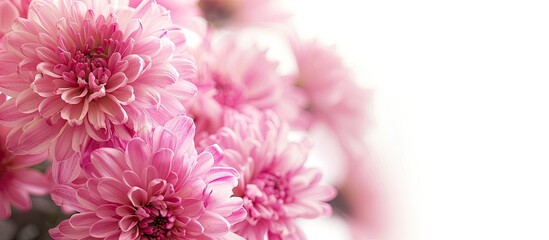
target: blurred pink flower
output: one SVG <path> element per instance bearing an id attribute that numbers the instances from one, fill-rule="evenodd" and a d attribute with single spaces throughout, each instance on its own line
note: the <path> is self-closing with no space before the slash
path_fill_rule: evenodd
<path id="1" fill-rule="evenodd" d="M 28 19 L 17 19 L 13 30 L 4 37 L 6 49 L 0 52 L 0 90 L 13 97 L 0 107 L 0 123 L 14 128 L 8 136 L 8 149 L 17 153 L 34 154 L 49 149 L 53 160 L 63 160 L 73 157 L 90 141 L 105 142 L 115 136 L 128 140 L 139 130 L 163 123 L 174 116 L 184 113 L 183 102 L 196 93 L 196 87 L 187 80 L 194 77 L 196 68 L 191 56 L 186 53 L 185 38 L 183 32 L 172 24 L 167 10 L 151 0 L 142 2 L 136 9 L 126 7 L 116 8 L 109 5 L 109 0 L 87 1 L 55 1 L 35 0 L 30 5 Z"/>
<path id="2" fill-rule="evenodd" d="M 248 108 L 255 108 L 261 110 L 272 109 L 286 118 L 298 116 L 299 106 L 288 93 L 292 88 L 291 79 L 277 72 L 278 63 L 267 58 L 266 51 L 256 46 L 243 46 L 237 35 L 228 35 L 213 39 L 207 39 L 204 45 L 196 55 L 199 72 L 195 83 L 200 91 L 193 99 L 188 106 L 189 115 L 193 117 L 197 126 L 198 139 L 215 132 L 221 127 L 224 112 L 230 109 L 239 111 L 243 111 Z"/>
<path id="3" fill-rule="evenodd" d="M 234 26 L 239 27 L 270 24 L 277 23 L 287 23 L 291 16 L 289 10 L 283 7 L 280 0 L 198 0 L 198 5 L 202 11 L 204 17 L 210 22 L 219 27 Z"/>
<path id="4" fill-rule="evenodd" d="M 12 26 L 16 18 L 21 17 L 26 18 L 27 16 L 28 10 L 31 0 L 0 0 L 0 39 L 3 35 L 12 30 Z"/>
<path id="5" fill-rule="evenodd" d="M 7 131 L 8 130 L 0 127 L 0 219 L 8 219 L 11 215 L 11 205 L 21 210 L 31 210 L 31 202 L 29 194 L 42 195 L 48 193 L 51 184 L 43 174 L 36 170 L 28 168 L 41 163 L 46 159 L 46 153 L 34 155 L 15 155 L 11 153 L 5 148 Z M 0 104 L 5 100 L 5 95 L 0 93 Z"/>
<path id="6" fill-rule="evenodd" d="M 298 124 L 307 128 L 318 123 L 325 124 L 332 130 L 344 151 L 352 155 L 356 155 L 361 153 L 362 142 L 367 130 L 370 126 L 370 122 L 368 110 L 373 93 L 368 89 L 360 87 L 355 81 L 353 73 L 345 64 L 342 59 L 333 48 L 326 47 L 315 41 L 302 42 L 294 39 L 292 46 L 298 68 L 298 72 L 295 78 L 295 84 L 302 92 L 306 99 L 305 108 Z"/>
<path id="7" fill-rule="evenodd" d="M 170 15 L 174 23 L 187 29 L 192 30 L 196 32 L 201 35 L 206 31 L 207 26 L 206 22 L 203 18 L 200 10 L 197 4 L 198 0 L 156 0 L 156 2 L 164 7 L 170 11 Z M 136 7 L 143 1 L 139 0 L 130 0 L 129 6 Z"/>
<path id="8" fill-rule="evenodd" d="M 212 142 L 217 143 L 224 149 L 225 157 L 223 164 L 236 168 L 242 174 L 235 192 L 235 196 L 241 196 L 244 200 L 244 206 L 248 212 L 247 220 L 235 225 L 232 230 L 247 239 L 255 240 L 272 239 L 302 239 L 306 238 L 293 220 L 300 218 L 310 219 L 330 215 L 332 211 L 330 205 L 325 202 L 335 198 L 336 190 L 330 186 L 320 185 L 321 173 L 315 169 L 304 167 L 309 147 L 307 142 L 289 143 L 287 137 L 287 129 L 271 111 L 266 113 L 246 113 L 249 115 L 243 115 L 236 113 L 226 115 L 225 126 L 209 138 L 202 141 L 201 145 L 205 146 Z"/>
<path id="9" fill-rule="evenodd" d="M 237 185 L 238 172 L 233 168 L 217 166 L 223 156 L 218 146 L 210 146 L 202 153 L 197 155 L 193 140 L 194 130 L 192 119 L 181 116 L 168 121 L 165 126 L 156 127 L 151 133 L 131 140 L 125 150 L 113 148 L 100 148 L 91 154 L 90 162 L 83 167 L 87 182 L 74 192 L 76 202 L 72 203 L 78 212 L 49 232 L 54 239 L 239 239 L 230 229 L 232 225 L 243 220 L 246 214 L 240 197 L 232 197 L 233 193 L 232 189 Z"/>

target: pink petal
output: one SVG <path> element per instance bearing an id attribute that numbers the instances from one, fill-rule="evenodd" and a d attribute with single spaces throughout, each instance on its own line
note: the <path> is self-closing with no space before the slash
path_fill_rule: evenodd
<path id="1" fill-rule="evenodd" d="M 130 166 L 131 169 L 139 175 L 142 173 L 145 168 L 151 164 L 151 158 L 150 147 L 142 139 L 136 138 L 129 142 L 126 149 L 125 154 L 126 163 Z"/>
<path id="2" fill-rule="evenodd" d="M 113 204 L 104 204 L 95 209 L 95 213 L 98 217 L 103 218 L 108 218 L 116 216 L 116 210 L 118 206 L 119 205 Z"/>
<path id="3" fill-rule="evenodd" d="M 89 110 L 89 102 L 85 101 L 83 101 L 77 104 L 67 104 L 61 111 L 61 117 L 69 122 L 69 124 L 80 125 L 82 124 Z"/>
<path id="4" fill-rule="evenodd" d="M 139 220 L 136 215 L 125 215 L 118 223 L 118 225 L 122 231 L 127 232 L 131 230 L 136 226 Z"/>
<path id="5" fill-rule="evenodd" d="M 153 155 L 152 163 L 156 168 L 160 177 L 163 178 L 167 178 L 168 174 L 171 172 L 172 160 L 174 156 L 174 152 L 172 150 L 168 149 L 162 149 L 157 152 Z"/>
<path id="6" fill-rule="evenodd" d="M 124 159 L 124 152 L 117 149 L 111 148 L 101 148 L 92 152 L 90 158 L 92 164 L 96 171 L 96 173 L 103 177 L 120 178 L 127 167 L 123 161 Z"/>
<path id="7" fill-rule="evenodd" d="M 195 218 L 199 216 L 205 211 L 204 203 L 202 200 L 198 199 L 185 199 L 181 202 L 181 206 L 183 206 L 183 211 L 181 214 L 188 217 L 193 218 Z"/>
<path id="8" fill-rule="evenodd" d="M 199 221 L 204 228 L 204 233 L 208 235 L 219 235 L 224 234 L 228 232 L 230 228 L 230 225 L 223 216 L 220 215 L 209 211 L 206 211 L 199 219 Z"/>
<path id="9" fill-rule="evenodd" d="M 37 111 L 40 104 L 43 99 L 43 98 L 38 95 L 31 90 L 33 89 L 26 89 L 18 95 L 17 95 L 15 104 L 17 108 L 17 110 L 23 113 L 32 113 Z"/>
<path id="10" fill-rule="evenodd" d="M 70 225 L 74 228 L 87 229 L 88 229 L 99 220 L 100 220 L 95 213 L 91 212 L 86 212 L 88 213 L 78 213 L 71 216 L 69 220 Z"/>
<path id="11" fill-rule="evenodd" d="M 33 170 L 22 170 L 16 172 L 16 184 L 20 189 L 36 195 L 43 195 L 49 192 L 51 183 L 44 175 L 37 171 Z"/>
<path id="12" fill-rule="evenodd" d="M 60 99 L 61 98 L 55 97 L 44 98 L 43 101 L 38 105 L 38 110 L 41 116 L 45 118 L 49 118 L 59 113 L 63 108 L 63 107 L 67 104 Z"/>
<path id="13" fill-rule="evenodd" d="M 2 192 L 0 192 L 0 199 L 3 199 L 3 201 L 0 201 L 0 219 L 6 219 L 11 216 L 11 206 L 9 201 L 7 201 L 7 196 Z"/>
<path id="14" fill-rule="evenodd" d="M 52 163 L 51 170 L 51 174 L 53 181 L 57 184 L 69 183 L 75 180 L 80 174 L 81 170 L 80 163 L 80 159 L 71 159 L 66 161 L 56 161 Z"/>
<path id="15" fill-rule="evenodd" d="M 77 131 L 81 129 L 75 130 L 75 128 L 67 125 L 56 139 L 53 140 L 53 145 L 50 149 L 50 154 L 55 161 L 64 161 L 73 157 L 77 152 L 72 148 L 73 142 L 78 141 L 77 139 L 73 139 L 76 130 Z M 81 149 L 76 149 L 79 150 Z"/>
<path id="16" fill-rule="evenodd" d="M 134 101 L 135 99 L 134 91 L 132 86 L 126 85 L 128 86 L 124 86 L 111 93 L 111 95 L 115 97 L 122 105 L 126 105 Z"/>
<path id="17" fill-rule="evenodd" d="M 5 33 L 11 30 L 11 27 L 15 19 L 19 17 L 19 12 L 17 8 L 9 1 L 0 1 L 0 35 L 1 37 L 1 33 Z"/>
<path id="18" fill-rule="evenodd" d="M 29 194 L 23 189 L 17 188 L 14 186 L 7 186 L 7 191 L 6 189 L 7 196 L 10 201 L 13 205 L 15 207 L 21 210 L 25 211 L 30 209 L 31 207 L 31 203 Z"/>
<path id="19" fill-rule="evenodd" d="M 145 206 L 148 202 L 148 195 L 146 191 L 138 187 L 132 187 L 128 193 L 128 197 L 132 203 L 134 207 L 141 207 Z"/>
<path id="20" fill-rule="evenodd" d="M 29 87 L 28 83 L 26 83 L 16 74 L 11 74 L 9 75 L 4 75 L 0 76 L 0 91 L 8 95 L 13 96 L 25 90 Z"/>
<path id="21" fill-rule="evenodd" d="M 107 82 L 106 86 L 106 91 L 107 93 L 111 93 L 122 87 L 126 85 L 128 81 L 128 79 L 124 73 L 120 72 L 118 72 L 111 76 Z"/>
<path id="22" fill-rule="evenodd" d="M 101 238 L 105 238 L 110 236 L 113 235 L 120 230 L 118 225 L 118 221 L 116 219 L 110 218 L 104 218 L 106 219 L 102 219 L 97 222 L 90 228 L 89 232 L 92 237 Z"/>
<path id="23" fill-rule="evenodd" d="M 129 189 L 122 184 L 118 181 L 114 179 L 110 178 L 105 178 L 98 183 L 97 189 L 100 194 L 101 198 L 102 198 L 110 202 L 122 204 L 130 204 L 129 198 L 128 200 L 127 195 Z"/>
<path id="24" fill-rule="evenodd" d="M 86 97 L 88 93 L 88 89 L 86 88 L 72 88 L 65 91 L 61 94 L 61 99 L 70 104 L 78 104 L 85 100 L 85 96 Z"/>
<path id="25" fill-rule="evenodd" d="M 108 115 L 109 118 L 113 123 L 118 124 L 123 124 L 128 121 L 128 116 L 126 112 L 120 104 L 114 97 L 114 96 L 107 95 L 106 97 L 102 98 L 101 99 L 98 103 L 99 109 L 103 112 Z"/>
<path id="26" fill-rule="evenodd" d="M 192 219 L 190 222 L 189 221 L 185 227 L 186 232 L 187 231 L 189 235 L 196 236 L 198 236 L 203 235 L 203 234 L 205 231 L 204 227 L 198 222 L 196 220 Z"/>
<path id="27" fill-rule="evenodd" d="M 144 68 L 145 64 L 144 60 L 140 56 L 133 54 L 134 55 L 129 55 L 125 57 L 124 58 L 125 61 L 128 61 L 130 67 L 125 70 L 124 72 L 127 78 L 127 82 L 131 83 L 135 81 L 136 79 L 140 77 Z"/>
<path id="28" fill-rule="evenodd" d="M 142 187 L 142 183 L 140 178 L 136 173 L 132 171 L 126 170 L 125 172 L 124 170 L 123 177 L 124 183 L 129 187 L 134 187 L 134 186 L 138 187 Z"/>
<path id="29" fill-rule="evenodd" d="M 9 145 L 8 147 L 10 151 L 15 152 L 19 152 L 27 154 L 39 154 L 47 150 L 52 140 L 57 136 L 64 126 L 60 120 L 58 123 L 51 125 L 44 119 L 36 119 L 24 125 L 22 129 L 17 130 L 15 129 L 11 131 L 7 138 L 9 143 L 14 143 L 14 145 Z"/>

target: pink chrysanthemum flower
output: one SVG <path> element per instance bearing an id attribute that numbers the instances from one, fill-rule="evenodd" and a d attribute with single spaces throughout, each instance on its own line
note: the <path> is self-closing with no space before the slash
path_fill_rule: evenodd
<path id="1" fill-rule="evenodd" d="M 0 127 L 0 219 L 6 219 L 10 217 L 11 213 L 11 205 L 21 210 L 30 210 L 31 206 L 31 202 L 29 194 L 41 195 L 46 194 L 49 190 L 49 182 L 45 176 L 36 170 L 29 169 L 29 167 L 39 164 L 45 160 L 47 154 L 29 155 L 15 155 L 6 150 L 5 145 L 5 141 L 8 130 Z M 6 99 L 4 95 L 0 93 L 0 104 Z"/>
<path id="2" fill-rule="evenodd" d="M 334 49 L 326 47 L 315 41 L 306 42 L 292 41 L 292 47 L 294 52 L 298 70 L 295 80 L 296 86 L 301 89 L 306 99 L 305 108 L 301 117 L 301 124 L 308 127 L 316 123 L 322 123 L 327 125 L 338 137 L 339 141 L 343 141 L 341 145 L 355 145 L 350 142 L 362 138 L 369 125 L 367 107 L 371 101 L 371 91 L 361 87 L 356 84 L 352 71 L 345 65 L 342 59 Z"/>
<path id="3" fill-rule="evenodd" d="M 198 131 L 197 138 L 199 139 L 215 132 L 222 126 L 224 111 L 231 110 L 243 111 L 248 108 L 255 108 L 261 110 L 274 110 L 287 119 L 298 115 L 300 105 L 287 95 L 292 88 L 291 78 L 283 76 L 277 72 L 278 63 L 267 58 L 266 51 L 256 46 L 249 47 L 239 43 L 238 35 L 215 36 L 207 40 L 196 56 L 198 68 L 200 69 L 196 82 L 199 92 L 193 99 L 188 106 L 189 115 L 194 118 Z"/>
<path id="4" fill-rule="evenodd" d="M 4 37 L 5 50 L 0 51 L 0 90 L 13 97 L 0 107 L 0 122 L 14 128 L 8 136 L 9 150 L 18 153 L 34 154 L 49 148 L 51 157 L 57 161 L 70 158 L 90 141 L 106 142 L 114 136 L 129 140 L 138 131 L 155 123 L 162 124 L 172 117 L 184 112 L 183 102 L 196 92 L 196 87 L 187 80 L 195 76 L 195 65 L 191 57 L 186 53 L 185 38 L 182 31 L 173 25 L 167 10 L 151 0 L 142 2 L 136 9 L 127 7 L 114 8 L 109 0 L 85 1 L 58 0 L 54 1 L 34 0 L 29 7 L 28 19 L 19 18 L 13 26 L 13 30 Z"/>
<path id="5" fill-rule="evenodd" d="M 234 226 L 232 230 L 247 239 L 253 240 L 276 239 L 302 239 L 306 238 L 293 220 L 300 218 L 310 219 L 330 215 L 332 209 L 326 201 L 333 199 L 336 193 L 333 187 L 320 185 L 321 173 L 315 169 L 305 167 L 304 165 L 309 147 L 306 142 L 296 143 L 289 143 L 287 137 L 287 129 L 271 111 L 265 114 L 249 113 L 242 115 L 237 113 L 227 114 L 225 127 L 221 128 L 217 133 L 202 141 L 201 145 L 206 145 L 212 142 L 218 143 L 224 150 L 225 158 L 223 163 L 235 168 L 241 173 L 238 186 L 235 191 L 235 195 L 243 198 L 248 215 L 245 221 Z"/>
<path id="6" fill-rule="evenodd" d="M 216 239 L 238 239 L 238 236 L 229 231 L 232 225 L 243 220 L 247 214 L 242 206 L 242 198 L 232 197 L 233 193 L 232 189 L 237 185 L 238 172 L 233 168 L 216 166 L 223 157 L 218 146 L 210 146 L 202 153 L 197 155 L 193 140 L 194 126 L 191 118 L 181 116 L 167 122 L 164 127 L 159 126 L 146 136 L 132 139 L 128 144 L 125 150 L 113 148 L 101 148 L 91 153 L 90 162 L 82 168 L 87 178 L 86 184 L 75 190 L 76 202 L 72 204 L 78 212 L 49 232 L 54 239 Z"/>

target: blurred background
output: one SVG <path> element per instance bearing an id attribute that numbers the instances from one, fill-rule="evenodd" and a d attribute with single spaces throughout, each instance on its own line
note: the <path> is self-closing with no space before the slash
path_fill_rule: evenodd
<path id="1" fill-rule="evenodd" d="M 528 0 L 522 1 L 467 0 L 457 1 L 417 0 L 358 1 L 341 0 L 337 1 L 292 1 L 297 13 L 296 24 L 300 31 L 317 36 L 328 42 L 335 42 L 363 84 L 373 88 L 375 120 L 373 130 L 368 137 L 373 156 L 371 165 L 381 176 L 389 218 L 374 239 L 414 240 L 463 239 L 549 239 L 549 93 L 549 2 Z M 326 228 L 310 225 L 311 239 L 342 239 L 335 233 L 328 238 L 323 238 L 323 229 L 340 226 L 327 223 Z"/>

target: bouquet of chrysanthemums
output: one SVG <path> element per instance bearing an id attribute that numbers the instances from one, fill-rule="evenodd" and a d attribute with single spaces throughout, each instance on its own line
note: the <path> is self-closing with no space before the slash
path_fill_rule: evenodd
<path id="1" fill-rule="evenodd" d="M 299 219 L 312 219 L 332 214 L 336 189 L 322 180 L 321 171 L 308 165 L 311 147 L 322 141 L 342 149 L 343 157 L 322 159 L 321 164 L 345 165 L 352 169 L 359 165 L 364 148 L 362 137 L 366 129 L 367 116 L 364 104 L 369 101 L 370 92 L 354 83 L 352 74 L 334 50 L 314 40 L 302 40 L 291 26 L 291 15 L 274 0 L 31 0 L 0 0 L 0 219 L 10 219 L 48 204 L 38 199 L 49 199 L 58 207 L 36 214 L 49 229 L 46 234 L 55 239 L 306 239 L 298 224 Z M 320 139 L 313 134 L 315 126 L 325 126 L 332 134 Z M 277 48 L 260 40 L 266 36 L 279 37 Z M 286 49 L 285 57 L 273 53 L 272 49 Z M 353 209 L 352 201 L 347 201 L 346 208 Z"/>

